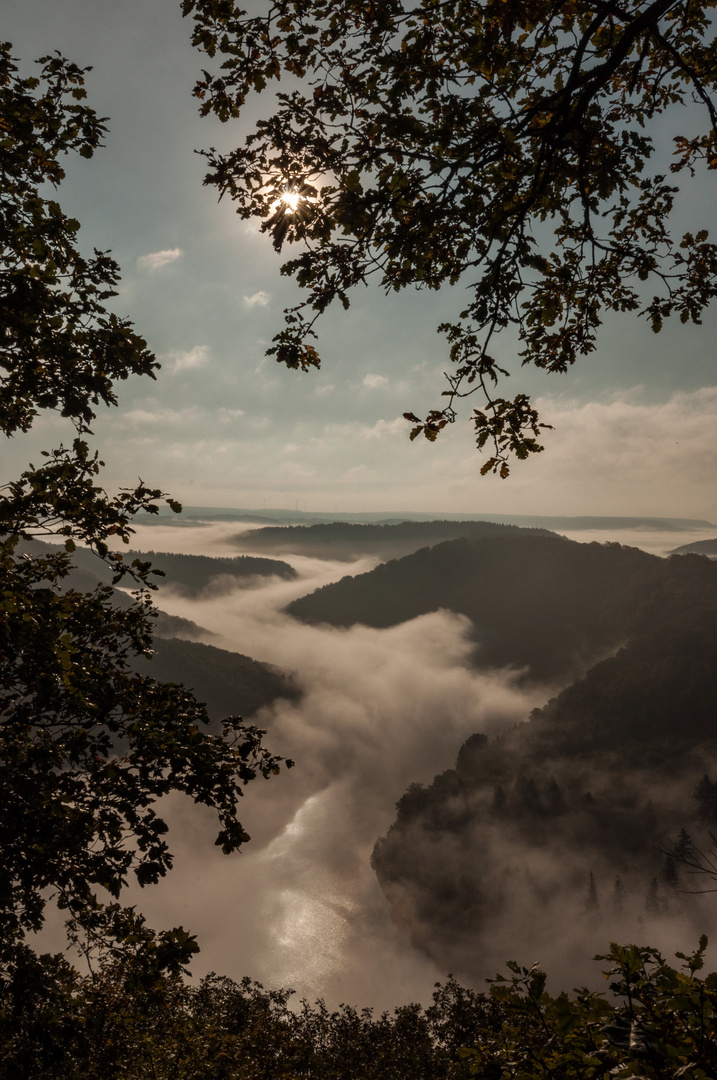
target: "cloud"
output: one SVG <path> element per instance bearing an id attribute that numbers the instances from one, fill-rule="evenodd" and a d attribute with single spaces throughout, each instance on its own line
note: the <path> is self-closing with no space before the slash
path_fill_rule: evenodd
<path id="1" fill-rule="evenodd" d="M 265 307 L 270 303 L 271 295 L 265 291 L 261 290 L 249 296 L 245 295 L 243 297 L 245 305 L 249 307 Z"/>
<path id="2" fill-rule="evenodd" d="M 371 474 L 368 468 L 365 464 L 350 467 L 342 476 L 342 481 L 350 483 L 351 482 L 365 480 L 371 476 Z"/>
<path id="3" fill-rule="evenodd" d="M 397 417 L 390 421 L 379 419 L 371 428 L 363 428 L 360 433 L 360 437 L 365 440 L 373 440 L 407 434 L 408 428 L 407 423 L 403 417 Z"/>
<path id="4" fill-rule="evenodd" d="M 372 389 L 376 389 L 385 385 L 388 383 L 387 377 L 379 374 L 367 374 L 364 378 L 362 384 L 365 388 Z"/>
<path id="5" fill-rule="evenodd" d="M 179 248 L 172 248 L 140 256 L 137 260 L 137 267 L 142 270 L 155 270 L 170 264 L 180 258 L 185 253 Z"/>
<path id="6" fill-rule="evenodd" d="M 137 407 L 122 414 L 121 421 L 123 426 L 127 424 L 134 426 L 150 425 L 154 427 L 161 425 L 186 425 L 197 421 L 199 414 L 197 410 L 191 407 L 180 410 L 176 410 L 159 404 L 151 400 L 144 402 L 145 408 Z"/>
<path id="7" fill-rule="evenodd" d="M 281 462 L 277 470 L 278 475 L 282 478 L 291 482 L 304 481 L 312 478 L 316 475 L 316 471 L 293 460 Z"/>
<path id="8" fill-rule="evenodd" d="M 244 416 L 244 410 L 237 408 L 231 408 L 223 407 L 218 410 L 218 419 L 220 423 L 227 424 Z"/>
<path id="9" fill-rule="evenodd" d="M 252 379 L 252 360 L 247 358 L 246 385 L 222 379 L 222 354 L 210 352 L 211 372 L 217 367 L 217 379 L 207 379 L 208 366 L 170 376 L 161 402 L 138 397 L 124 407 L 146 411 L 168 406 L 182 407 L 173 389 L 190 380 L 202 391 L 202 408 L 191 422 L 191 437 L 207 439 L 201 454 L 187 447 L 175 466 L 166 454 L 154 458 L 155 480 L 182 500 L 218 506 L 293 506 L 297 497 L 306 502 L 305 509 L 327 511 L 341 501 L 342 509 L 386 511 L 406 510 L 460 513 L 682 517 L 717 521 L 717 390 L 711 387 L 654 401 L 639 393 L 585 403 L 550 397 L 538 402 L 542 417 L 555 428 L 544 433 L 545 451 L 524 462 L 513 462 L 509 480 L 479 474 L 486 457 L 477 451 L 470 423 L 464 414 L 433 445 L 423 438 L 409 442 L 410 425 L 395 413 L 338 421 L 351 390 L 336 380 L 332 397 L 315 397 L 315 386 L 292 385 L 292 399 L 262 368 L 262 378 Z M 147 471 L 146 456 L 123 436 L 124 411 L 104 421 L 113 438 L 106 448 L 113 483 L 124 484 L 128 472 L 143 476 Z M 281 467 L 287 441 L 300 448 L 290 456 L 310 473 L 289 478 Z M 213 468 L 214 445 L 219 438 L 232 448 L 231 468 Z M 9 446 L 6 468 L 27 465 L 19 446 Z M 186 434 L 167 422 L 161 434 L 162 446 Z M 241 404 L 245 416 L 229 423 L 223 410 Z M 352 396 L 351 407 L 362 398 L 376 401 L 386 390 Z M 202 487 L 202 499 L 186 487 L 191 479 Z M 658 537 L 661 551 L 680 540 Z M 362 465 L 367 469 L 346 479 L 347 470 Z M 43 446 L 39 434 L 31 449 Z"/>
<path id="10" fill-rule="evenodd" d="M 513 471 L 520 487 L 530 482 L 544 485 L 542 495 L 527 512 L 546 512 L 539 504 L 545 505 L 545 490 L 549 485 L 552 505 L 561 505 L 550 513 L 625 513 L 708 518 L 715 512 L 714 478 L 717 473 L 717 387 L 706 387 L 694 392 L 673 394 L 669 399 L 657 402 L 641 400 L 637 393 L 584 404 L 551 400 L 537 401 L 543 418 L 554 425 L 554 430 L 545 433 L 545 452 L 523 472 L 517 465 Z M 570 508 L 586 506 L 585 492 L 589 493 L 590 510 Z"/>
<path id="11" fill-rule="evenodd" d="M 209 362 L 209 349 L 207 345 L 198 345 L 187 351 L 175 351 L 164 354 L 159 359 L 171 363 L 171 373 L 176 374 L 183 371 L 191 370 L 206 366 Z"/>
<path id="12" fill-rule="evenodd" d="M 436 447 L 421 440 L 411 445 L 412 457 L 400 461 L 402 484 L 408 489 L 411 480 L 420 481 L 421 503 L 414 502 L 415 509 L 486 510 L 492 513 L 680 517 L 716 520 L 717 506 L 714 478 L 717 473 L 717 387 L 705 387 L 696 391 L 676 393 L 663 400 L 650 400 L 639 390 L 589 402 L 577 402 L 564 398 L 539 398 L 536 402 L 542 420 L 554 426 L 541 436 L 545 449 L 525 462 L 512 462 L 509 480 L 478 474 L 485 459 L 468 440 L 471 428 L 459 418 L 454 430 L 442 434 Z"/>

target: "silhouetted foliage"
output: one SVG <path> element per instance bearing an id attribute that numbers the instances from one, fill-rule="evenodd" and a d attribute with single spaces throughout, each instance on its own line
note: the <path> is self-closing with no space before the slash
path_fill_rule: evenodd
<path id="1" fill-rule="evenodd" d="M 280 0 L 250 14 L 232 0 L 183 0 L 183 12 L 194 19 L 193 41 L 214 63 L 194 88 L 202 112 L 225 121 L 240 115 L 253 94 L 263 95 L 269 113 L 255 120 L 242 145 L 226 153 L 209 150 L 206 182 L 234 201 L 241 218 L 257 217 L 278 251 L 295 242 L 303 249 L 282 267 L 309 295 L 285 312 L 285 324 L 268 352 L 293 369 L 319 367 L 314 323 L 334 300 L 348 308 L 352 290 L 373 280 L 386 292 L 460 284 L 468 290 L 463 310 L 440 326 L 451 347 L 445 404 L 423 418 L 407 413 L 416 435 L 433 440 L 454 418 L 459 399 L 480 390 L 484 399 L 472 415 L 478 447 L 493 447 L 482 470 L 508 475 L 508 459 L 540 451 L 541 422 L 526 393 L 505 399 L 495 388 L 515 353 L 511 342 L 501 348 L 501 331 L 518 336 L 520 362 L 563 373 L 582 355 L 592 354 L 605 311 L 638 312 L 656 333 L 671 314 L 697 323 L 717 290 L 717 249 L 705 229 L 679 234 L 673 214 L 679 179 L 717 164 L 714 27 L 711 0 L 635 0 L 623 5 L 586 1 L 398 0 Z M 675 114 L 678 126 L 669 177 L 653 141 Z"/>
<path id="2" fill-rule="evenodd" d="M 90 158 L 107 129 L 84 102 L 83 71 L 58 55 L 41 58 L 38 75 L 22 78 L 7 44 L 0 51 L 0 426 L 5 437 L 28 430 L 42 410 L 56 410 L 75 427 L 73 443 L 45 453 L 42 466 L 32 466 L 0 491 L 0 962 L 34 964 L 20 943 L 25 933 L 41 928 L 47 903 L 55 902 L 67 913 L 70 936 L 85 950 L 110 941 L 142 961 L 148 974 L 179 970 L 198 946 L 182 927 L 156 934 L 118 900 L 130 874 L 143 886 L 157 881 L 172 865 L 165 824 L 154 806 L 167 792 L 182 792 L 217 811 L 219 845 L 228 853 L 249 839 L 237 816 L 238 801 L 250 779 L 276 774 L 280 762 L 261 745 L 263 732 L 230 715 L 218 736 L 206 732 L 207 710 L 182 686 L 162 684 L 133 672 L 133 660 L 151 655 L 153 629 L 149 563 L 139 558 L 127 560 L 109 550 L 110 541 L 129 542 L 132 518 L 139 510 L 156 514 L 162 493 L 142 485 L 111 498 L 96 481 L 102 465 L 85 440 L 97 406 L 116 404 L 114 383 L 135 374 L 153 376 L 157 363 L 141 337 L 104 307 L 118 280 L 118 267 L 104 251 L 85 258 L 75 244 L 79 223 L 66 215 L 47 189 L 63 180 L 62 156 L 73 151 Z M 136 586 L 133 602 L 120 609 L 110 584 L 85 592 L 63 588 L 78 542 L 90 548 L 113 580 Z M 42 535 L 60 536 L 65 548 L 23 554 L 21 546 Z"/>
<path id="3" fill-rule="evenodd" d="M 193 987 L 177 976 L 162 976 L 147 984 L 140 961 L 132 956 L 102 967 L 94 975 L 79 977 L 61 957 L 37 957 L 28 950 L 19 952 L 0 987 L 0 1079 L 10 1080 L 108 1080 L 112 1077 L 161 1080 L 346 1080 L 392 1080 L 409 1077 L 419 1080 L 518 1080 L 600 1080 L 604 1077 L 668 1080 L 685 1075 L 707 1080 L 717 1069 L 717 973 L 700 978 L 706 939 L 692 956 L 678 953 L 682 968 L 673 967 L 652 947 L 612 945 L 601 961 L 610 983 L 611 998 L 585 989 L 553 996 L 546 991 L 546 973 L 510 962 L 508 976 L 498 975 L 487 995 L 464 987 L 451 979 L 435 987 L 431 1006 L 405 1005 L 379 1016 L 344 1005 L 331 1012 L 322 1001 L 290 1008 L 290 990 L 266 990 L 248 979 L 237 982 L 212 974 Z"/>
<path id="4" fill-rule="evenodd" d="M 678 839 L 661 847 L 661 851 L 675 866 L 675 870 L 684 881 L 681 891 L 698 894 L 717 892 L 717 838 L 713 832 L 708 832 L 708 844 L 698 845 L 684 828 L 680 830 Z"/>

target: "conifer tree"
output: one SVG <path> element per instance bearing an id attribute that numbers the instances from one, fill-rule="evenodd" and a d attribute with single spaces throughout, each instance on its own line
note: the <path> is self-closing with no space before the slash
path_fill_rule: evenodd
<path id="1" fill-rule="evenodd" d="M 584 909 L 587 914 L 598 912 L 599 907 L 599 897 L 594 873 L 591 870 L 589 877 L 587 892 L 584 903 Z"/>
<path id="2" fill-rule="evenodd" d="M 613 889 L 612 900 L 612 906 L 613 912 L 617 915 L 621 915 L 624 913 L 626 892 L 624 884 L 620 875 L 618 875 L 615 880 Z"/>

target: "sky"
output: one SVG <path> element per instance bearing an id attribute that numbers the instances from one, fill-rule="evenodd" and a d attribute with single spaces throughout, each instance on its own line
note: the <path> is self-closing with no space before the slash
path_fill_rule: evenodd
<path id="1" fill-rule="evenodd" d="M 156 383 L 140 378 L 120 386 L 120 407 L 101 416 L 94 428 L 109 488 L 134 485 L 138 476 L 188 504 L 253 508 L 284 506 L 309 511 L 414 511 L 519 514 L 616 514 L 717 519 L 717 375 L 714 356 L 715 316 L 709 314 L 702 327 L 670 325 L 658 337 L 632 316 L 616 317 L 605 326 L 598 352 L 563 377 L 517 369 L 508 388 L 535 393 L 544 419 L 553 424 L 544 453 L 514 467 L 509 481 L 483 477 L 466 415 L 433 444 L 409 441 L 404 411 L 423 413 L 439 401 L 446 345 L 434 328 L 464 300 L 462 290 L 384 296 L 373 288 L 356 295 L 349 311 L 330 312 L 320 329 L 321 372 L 290 372 L 263 354 L 282 324 L 281 311 L 300 296 L 295 284 L 279 275 L 281 259 L 252 223 L 243 222 L 202 183 L 204 170 L 197 148 L 237 146 L 264 103 L 250 102 L 246 119 L 229 123 L 199 118 L 191 90 L 204 60 L 189 44 L 190 24 L 180 16 L 178 0 L 4 0 L 3 32 L 28 72 L 32 59 L 57 49 L 82 66 L 91 65 L 87 100 L 110 122 L 106 146 L 89 162 L 70 159 L 59 201 L 82 222 L 80 241 L 87 248 L 111 249 L 124 274 L 114 310 L 131 319 L 163 364 Z M 58 417 L 48 417 L 4 449 L 0 470 L 3 480 L 69 434 Z M 695 182 L 679 201 L 679 225 L 687 228 L 709 223 L 714 175 Z"/>

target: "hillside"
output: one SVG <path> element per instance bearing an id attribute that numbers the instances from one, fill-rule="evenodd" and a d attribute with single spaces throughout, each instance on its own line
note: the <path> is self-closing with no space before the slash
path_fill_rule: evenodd
<path id="1" fill-rule="evenodd" d="M 181 682 L 194 692 L 196 697 L 206 704 L 211 719 L 218 720 L 230 715 L 238 715 L 249 718 L 262 706 L 270 703 L 280 697 L 295 699 L 300 695 L 292 679 L 274 667 L 238 653 L 228 651 L 206 644 L 165 637 L 157 635 L 154 640 L 155 653 L 151 660 L 136 658 L 132 665 L 138 673 L 165 682 Z"/>
<path id="2" fill-rule="evenodd" d="M 529 679 L 563 679 L 621 644 L 635 629 L 649 625 L 654 613 L 667 604 L 676 610 L 687 606 L 705 590 L 717 590 L 717 575 L 708 561 L 663 560 L 635 549 L 613 544 L 581 544 L 561 538 L 520 533 L 488 539 L 450 541 L 382 565 L 365 574 L 345 578 L 291 603 L 286 610 L 294 617 L 313 624 L 391 626 L 442 607 L 465 615 L 472 620 L 477 646 L 476 663 L 483 667 L 502 666 L 527 667 Z"/>
<path id="3" fill-rule="evenodd" d="M 226 591 L 257 577 L 278 576 L 286 580 L 294 580 L 298 574 L 288 563 L 278 560 L 252 556 L 216 557 L 123 549 L 124 562 L 130 563 L 135 559 L 151 563 L 153 569 L 163 574 L 152 579 L 160 588 L 169 587 L 182 595 L 193 598 L 207 590 Z M 78 547 L 71 556 L 74 568 L 69 579 L 77 589 L 85 589 L 89 580 L 110 584 L 113 577 L 112 570 L 88 549 Z M 42 541 L 23 541 L 18 550 L 38 555 L 57 553 L 62 548 Z M 122 586 L 131 587 L 131 579 L 125 578 Z"/>
<path id="4" fill-rule="evenodd" d="M 277 576 L 285 580 L 294 580 L 298 573 L 285 561 L 252 556 L 216 557 L 150 551 L 146 552 L 125 552 L 125 559 L 139 558 L 152 564 L 153 569 L 162 571 L 165 576 L 153 578 L 160 589 L 167 587 L 185 597 L 194 598 L 205 592 L 220 593 L 247 583 L 255 578 Z"/>
<path id="5" fill-rule="evenodd" d="M 304 526 L 269 527 L 238 534 L 230 542 L 238 550 L 271 552 L 275 554 L 287 554 L 295 553 L 318 558 L 342 561 L 353 561 L 365 555 L 375 555 L 383 560 L 399 558 L 425 547 L 434 545 L 450 539 L 492 537 L 522 533 L 550 535 L 545 529 L 519 529 L 516 525 L 497 524 L 481 521 L 436 520 L 432 521 L 407 521 L 391 524 L 364 524 L 340 522 L 321 523 Z"/>
<path id="6" fill-rule="evenodd" d="M 298 691 L 291 678 L 275 668 L 243 655 L 201 643 L 197 639 L 213 636 L 209 631 L 188 619 L 169 614 L 158 609 L 154 642 L 155 654 L 151 660 L 135 658 L 133 665 L 138 674 L 148 675 L 159 681 L 182 683 L 195 691 L 196 697 L 207 705 L 210 718 L 217 720 L 229 715 L 241 715 L 248 719 L 261 707 L 280 697 L 297 698 Z M 192 597 L 210 586 L 224 587 L 226 583 L 225 564 L 236 564 L 239 568 L 236 577 L 245 579 L 257 573 L 294 577 L 296 572 L 287 564 L 263 559 L 225 559 L 128 552 L 131 556 L 150 560 L 154 566 L 165 568 Z M 78 549 L 73 555 L 74 568 L 63 581 L 63 587 L 90 592 L 101 582 L 108 584 L 112 577 L 109 569 L 89 551 Z M 37 555 L 57 552 L 58 548 L 40 541 L 24 542 L 21 549 Z M 128 608 L 133 601 L 131 595 L 119 589 L 113 589 L 113 603 L 121 608 Z M 264 569 L 256 570 L 256 564 L 264 564 Z"/>
<path id="7" fill-rule="evenodd" d="M 594 926 L 605 936 L 619 932 L 615 928 L 663 918 L 694 919 L 697 900 L 690 892 L 701 887 L 667 853 L 672 845 L 709 844 L 708 830 L 717 829 L 717 589 L 717 566 L 695 556 L 661 561 L 662 572 L 643 580 L 645 603 L 633 616 L 630 639 L 614 655 L 600 661 L 525 722 L 491 741 L 477 732 L 461 748 L 454 768 L 436 776 L 429 786 L 413 785 L 398 802 L 396 821 L 374 849 L 373 864 L 396 921 L 442 966 L 469 973 L 485 943 L 523 925 L 532 928 L 531 949 L 554 949 L 557 928 Z"/>
<path id="8" fill-rule="evenodd" d="M 670 554 L 699 554 L 707 556 L 711 558 L 717 558 L 717 538 L 714 538 L 697 541 L 689 544 L 683 545 L 673 550 Z"/>

